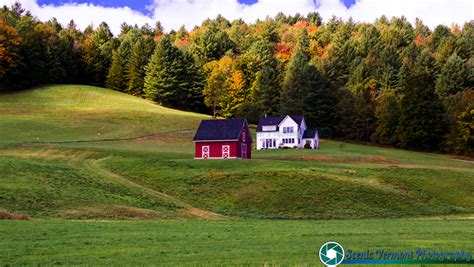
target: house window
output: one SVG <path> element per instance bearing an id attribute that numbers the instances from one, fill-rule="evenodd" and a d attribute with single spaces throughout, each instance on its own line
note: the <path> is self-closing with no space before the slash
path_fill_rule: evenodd
<path id="1" fill-rule="evenodd" d="M 262 131 L 276 131 L 276 126 L 262 126 Z"/>
<path id="2" fill-rule="evenodd" d="M 293 132 L 293 127 L 283 127 L 283 133 L 293 133 L 294 131 Z"/>
<path id="3" fill-rule="evenodd" d="M 282 140 L 283 144 L 294 144 L 295 140 L 294 138 L 283 138 Z"/>
<path id="4" fill-rule="evenodd" d="M 246 139 L 245 132 L 242 133 L 242 137 L 244 144 L 246 141 Z"/>

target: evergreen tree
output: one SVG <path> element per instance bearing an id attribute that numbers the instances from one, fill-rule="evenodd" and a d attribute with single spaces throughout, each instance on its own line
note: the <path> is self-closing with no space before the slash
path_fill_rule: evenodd
<path id="1" fill-rule="evenodd" d="M 327 130 L 333 128 L 334 119 L 335 103 L 336 102 L 334 96 L 325 79 L 315 66 L 307 64 L 302 72 L 301 78 L 306 80 L 307 84 L 302 96 L 303 100 L 303 114 L 304 114 L 308 124 L 312 127 L 324 128 Z"/>
<path id="2" fill-rule="evenodd" d="M 280 112 L 283 114 L 304 114 L 307 122 L 313 127 L 330 127 L 333 122 L 334 104 L 334 99 L 325 79 L 319 71 L 312 65 L 308 61 L 308 55 L 305 51 L 305 46 L 300 44 L 298 51 L 293 56 L 290 61 L 288 68 L 286 72 L 282 87 L 281 99 L 281 108 Z"/>
<path id="3" fill-rule="evenodd" d="M 407 76 L 402 85 L 405 93 L 401 101 L 401 111 L 399 129 L 401 146 L 404 148 L 420 150 L 434 150 L 438 149 L 446 132 L 446 122 L 444 110 L 441 102 L 434 91 L 434 84 L 431 72 L 434 61 L 429 51 L 423 50 L 417 57 L 414 63 L 409 63 Z"/>
<path id="4" fill-rule="evenodd" d="M 152 38 L 139 38 L 137 42 L 133 45 L 128 63 L 126 69 L 126 77 L 128 81 L 127 89 L 127 93 L 135 95 L 143 95 L 143 91 L 145 74 L 145 67 L 148 63 L 153 51 L 154 44 Z"/>
<path id="5" fill-rule="evenodd" d="M 254 88 L 254 95 L 253 97 L 254 101 L 258 103 L 259 115 L 273 115 L 278 113 L 280 96 L 280 88 L 277 73 L 275 69 L 266 66 L 258 72 L 256 78 Z"/>
<path id="6" fill-rule="evenodd" d="M 121 46 L 118 50 L 114 52 L 111 66 L 109 70 L 106 82 L 106 87 L 110 89 L 119 91 L 124 93 L 126 86 L 125 75 L 124 68 L 127 54 L 126 54 Z"/>
<path id="7" fill-rule="evenodd" d="M 431 41 L 429 45 L 430 46 L 432 50 L 437 50 L 439 45 L 441 44 L 444 39 L 449 37 L 451 36 L 451 32 L 447 26 L 443 25 L 438 25 L 434 30 L 431 36 Z"/>
<path id="8" fill-rule="evenodd" d="M 146 71 L 144 92 L 147 98 L 158 102 L 164 105 L 189 110 L 196 110 L 202 107 L 202 96 L 201 92 L 203 85 L 203 77 L 195 66 L 192 58 L 189 54 L 185 54 L 172 45 L 169 38 L 162 38 L 156 46 L 154 53 L 145 69 Z"/>
<path id="9" fill-rule="evenodd" d="M 399 145 L 399 136 L 398 131 L 400 112 L 400 106 L 399 101 L 397 97 L 393 91 L 387 90 L 377 97 L 377 105 L 375 111 L 375 115 L 378 121 L 378 125 L 374 134 L 374 140 L 380 144 L 389 145 Z"/>
<path id="10" fill-rule="evenodd" d="M 202 65 L 210 61 L 219 59 L 230 50 L 232 50 L 234 46 L 226 31 L 221 30 L 215 23 L 210 23 L 204 30 L 203 32 L 197 35 L 192 46 L 191 47 L 191 51 L 198 56 Z"/>
<path id="11" fill-rule="evenodd" d="M 375 131 L 376 127 L 375 106 L 372 99 L 371 88 L 364 88 L 364 90 L 357 92 L 355 96 L 354 111 L 354 118 L 353 125 L 355 126 L 352 135 L 352 139 L 358 141 L 369 142 L 371 141 L 371 137 Z"/>
<path id="12" fill-rule="evenodd" d="M 291 114 L 295 115 L 299 114 L 303 114 L 304 109 L 303 100 L 303 94 L 307 91 L 308 81 L 307 82 L 305 75 L 309 73 L 306 70 L 308 63 L 306 60 L 306 56 L 302 51 L 297 51 L 292 57 L 287 68 L 282 86 L 280 101 L 280 113 L 285 114 Z"/>
<path id="13" fill-rule="evenodd" d="M 118 49 L 113 53 L 112 63 L 107 76 L 106 85 L 107 88 L 115 90 L 122 92 L 125 92 L 127 85 L 127 81 L 125 76 L 126 74 L 126 67 L 130 53 L 132 40 L 129 38 L 125 38 L 122 42 Z"/>
<path id="14" fill-rule="evenodd" d="M 356 120 L 355 107 L 356 98 L 348 88 L 342 87 L 337 90 L 337 98 L 338 100 L 336 105 L 335 120 L 335 124 L 334 124 L 336 136 L 343 139 L 355 139 L 354 134 L 356 130 L 355 121 Z"/>
<path id="15" fill-rule="evenodd" d="M 436 84 L 436 92 L 441 96 L 447 96 L 455 94 L 462 91 L 465 83 L 466 78 L 468 75 L 467 69 L 465 63 L 458 55 L 454 53 L 449 58 L 443 67 L 437 79 Z"/>
<path id="16" fill-rule="evenodd" d="M 107 78 L 110 66 L 111 66 L 114 46 L 114 41 L 113 36 L 108 26 L 105 22 L 102 22 L 96 30 L 92 33 L 91 38 L 91 46 L 87 52 L 89 59 L 88 70 L 90 74 L 92 79 L 91 81 L 93 85 L 104 86 Z"/>
<path id="17" fill-rule="evenodd" d="M 310 25 L 321 26 L 322 22 L 322 18 L 318 12 L 311 12 L 307 14 L 307 19 L 310 24 Z"/>

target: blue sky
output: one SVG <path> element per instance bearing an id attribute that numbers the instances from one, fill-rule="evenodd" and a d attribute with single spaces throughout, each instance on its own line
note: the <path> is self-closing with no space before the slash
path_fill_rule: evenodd
<path id="1" fill-rule="evenodd" d="M 150 0 L 74 0 L 70 1 L 66 0 L 38 0 L 37 3 L 41 5 L 46 4 L 51 4 L 59 6 L 68 3 L 89 3 L 102 6 L 109 7 L 122 7 L 127 6 L 133 9 L 141 12 L 145 14 L 149 14 L 150 12 L 146 7 L 153 2 Z M 347 8 L 351 7 L 355 2 L 357 0 L 340 0 Z M 238 2 L 244 4 L 251 5 L 257 2 L 259 0 L 238 0 Z"/>

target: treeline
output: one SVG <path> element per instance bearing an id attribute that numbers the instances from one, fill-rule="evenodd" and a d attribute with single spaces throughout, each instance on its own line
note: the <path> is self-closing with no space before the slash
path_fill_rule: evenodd
<path id="1" fill-rule="evenodd" d="M 206 21 L 188 32 L 184 27 L 166 34 L 158 21 L 153 27 L 122 24 L 120 36 L 114 37 L 106 23 L 80 31 L 72 21 L 67 25 L 61 25 L 54 19 L 47 22 L 41 22 L 17 4 L 3 8 L 0 13 L 0 90 L 11 91 L 48 83 L 74 83 L 101 86 L 153 100 L 167 106 L 227 117 L 245 117 L 255 124 L 261 115 L 290 114 L 304 114 L 311 126 L 319 129 L 322 136 L 365 142 L 371 142 L 409 149 L 437 151 L 469 155 L 474 155 L 474 22 L 448 27 L 439 24 L 432 32 L 420 19 L 412 26 L 404 17 L 387 19 L 384 15 L 372 23 L 356 23 L 350 19 L 345 21 L 333 16 L 325 25 L 318 13 L 290 16 L 282 14 L 249 25 L 241 20 L 229 21 L 222 16 Z"/>

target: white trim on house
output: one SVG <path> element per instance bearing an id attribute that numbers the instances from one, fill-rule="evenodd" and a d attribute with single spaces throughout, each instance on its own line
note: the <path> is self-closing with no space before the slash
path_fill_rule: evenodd
<path id="1" fill-rule="evenodd" d="M 194 159 L 232 159 L 241 158 L 239 157 L 229 157 L 225 158 L 221 157 L 210 157 L 206 158 L 198 157 L 194 157 Z"/>

